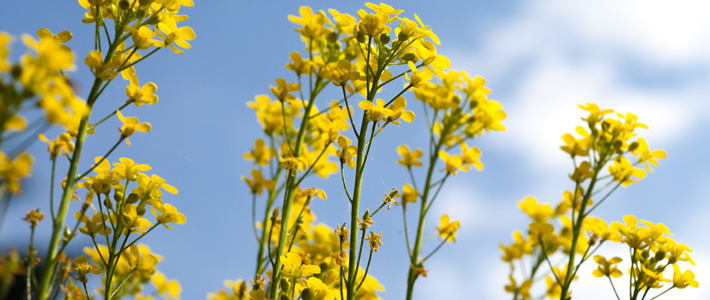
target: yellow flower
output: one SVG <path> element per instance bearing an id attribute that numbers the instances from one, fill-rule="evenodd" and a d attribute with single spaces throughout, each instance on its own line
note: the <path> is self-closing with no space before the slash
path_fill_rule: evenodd
<path id="1" fill-rule="evenodd" d="M 341 164 L 347 163 L 349 168 L 355 168 L 356 165 L 354 159 L 357 155 L 357 146 L 353 145 L 350 145 L 350 140 L 343 136 L 338 137 L 338 144 L 342 150 L 336 150 L 336 154 L 340 159 Z"/>
<path id="2" fill-rule="evenodd" d="M 404 110 L 407 104 L 406 99 L 401 96 L 396 98 L 393 104 L 388 107 L 392 112 L 390 116 L 387 117 L 387 121 L 393 124 L 397 125 L 400 123 L 397 119 L 401 119 L 409 123 L 413 122 L 415 115 L 412 111 L 408 110 Z"/>
<path id="3" fill-rule="evenodd" d="M 165 296 L 168 298 L 178 299 L 181 290 L 179 282 L 176 280 L 167 280 L 165 276 L 161 272 L 156 272 L 154 276 L 151 279 L 151 281 L 157 290 L 158 294 Z"/>
<path id="4" fill-rule="evenodd" d="M 590 232 L 601 239 L 601 242 L 608 240 L 618 242 L 621 240 L 621 236 L 619 233 L 619 228 L 621 224 L 616 222 L 612 223 L 610 228 L 604 220 L 591 217 L 586 217 L 583 222 L 584 229 Z"/>
<path id="5" fill-rule="evenodd" d="M 638 157 L 638 162 L 643 163 L 646 168 L 649 172 L 653 172 L 653 171 L 648 164 L 649 163 L 657 167 L 658 163 L 657 158 L 661 159 L 666 157 L 666 153 L 662 150 L 658 150 L 650 151 L 647 142 L 642 137 L 638 137 L 638 146 L 631 152 Z"/>
<path id="6" fill-rule="evenodd" d="M 102 80 L 111 80 L 115 78 L 118 74 L 118 69 L 121 65 L 121 61 L 117 60 L 112 60 L 108 62 L 104 62 L 103 55 L 100 51 L 96 50 L 92 50 L 89 54 L 85 59 L 85 64 L 89 67 L 94 75 L 98 78 Z"/>
<path id="7" fill-rule="evenodd" d="M 297 29 L 302 35 L 306 41 L 310 41 L 312 39 L 316 40 L 330 32 L 323 26 L 327 23 L 330 23 L 323 11 L 318 11 L 315 15 L 310 7 L 302 6 L 299 9 L 300 17 L 289 15 L 288 18 L 291 22 L 304 26 L 300 29 Z"/>
<path id="8" fill-rule="evenodd" d="M 550 219 L 554 214 L 551 205 L 547 204 L 538 204 L 537 200 L 533 197 L 526 197 L 525 200 L 518 203 L 519 207 L 532 219 L 536 222 L 543 223 Z"/>
<path id="9" fill-rule="evenodd" d="M 624 157 L 621 156 L 614 159 L 614 166 L 608 166 L 608 170 L 612 175 L 615 181 L 620 182 L 622 186 L 626 187 L 633 183 L 640 182 L 638 181 L 646 176 L 646 172 L 642 169 L 638 168 L 634 168 L 632 164 Z M 638 179 L 631 179 L 631 176 L 637 177 Z"/>
<path id="10" fill-rule="evenodd" d="M 142 245 L 136 246 L 135 244 L 130 246 L 129 251 L 125 251 L 125 256 L 126 262 L 130 269 L 139 274 L 135 274 L 141 277 L 148 277 L 156 273 L 155 267 L 159 261 L 159 257 L 150 253 L 150 249 L 146 246 L 141 244 Z"/>
<path id="11" fill-rule="evenodd" d="M 470 169 L 470 166 L 463 166 L 463 160 L 460 156 L 456 155 L 450 155 L 445 151 L 439 151 L 439 157 L 444 161 L 446 165 L 445 169 L 448 174 L 456 175 L 458 170 L 466 171 Z"/>
<path id="12" fill-rule="evenodd" d="M 589 152 L 590 142 L 591 144 L 591 139 L 588 132 L 582 126 L 576 127 L 576 132 L 582 136 L 582 139 L 576 139 L 573 135 L 568 133 L 563 135 L 562 138 L 566 145 L 559 147 L 564 151 L 570 154 L 572 157 L 577 156 L 587 156 Z"/>
<path id="13" fill-rule="evenodd" d="M 190 49 L 191 45 L 187 42 L 197 38 L 192 28 L 186 26 L 178 28 L 175 20 L 173 18 L 164 20 L 158 24 L 159 31 L 155 30 L 158 36 L 164 40 L 160 41 L 151 40 L 151 43 L 157 47 L 170 47 L 173 52 L 180 54 L 185 53 L 173 45 L 173 43 L 184 49 Z"/>
<path id="14" fill-rule="evenodd" d="M 417 70 L 416 66 L 410 61 L 407 62 L 411 72 L 411 78 L 408 73 L 405 73 L 405 77 L 410 83 L 410 85 L 416 88 L 425 87 L 435 87 L 434 83 L 430 82 L 433 78 L 433 73 L 429 69 L 425 68 L 421 71 Z"/>
<path id="15" fill-rule="evenodd" d="M 407 145 L 400 145 L 397 149 L 398 153 L 402 158 L 397 162 L 406 167 L 410 168 L 413 166 L 418 167 L 422 167 L 422 162 L 418 160 L 423 154 L 422 149 L 417 149 L 411 152 Z"/>
<path id="16" fill-rule="evenodd" d="M 151 130 L 151 126 L 148 122 L 140 123 L 139 124 L 139 120 L 135 117 L 124 117 L 120 110 L 116 110 L 117 114 L 122 123 L 125 124 L 118 130 L 122 133 L 121 138 L 125 138 L 128 146 L 130 146 L 130 142 L 128 138 L 137 131 L 142 132 L 148 132 Z"/>
<path id="17" fill-rule="evenodd" d="M 456 221 L 450 222 L 449 218 L 450 217 L 446 214 L 441 217 L 440 222 L 440 226 L 436 228 L 439 233 L 440 237 L 445 239 L 449 242 L 455 242 L 456 238 L 455 234 L 460 227 L 460 222 Z"/>
<path id="18" fill-rule="evenodd" d="M 150 166 L 146 164 L 137 164 L 129 158 L 121 157 L 123 158 L 119 158 L 120 163 L 113 163 L 114 168 L 111 173 L 113 177 L 120 180 L 128 179 L 130 181 L 137 181 L 141 173 L 138 172 L 151 170 Z"/>
<path id="19" fill-rule="evenodd" d="M 529 291 L 532 284 L 532 280 L 526 280 L 519 286 L 517 286 L 517 283 L 512 275 L 509 275 L 510 284 L 506 285 L 504 288 L 506 292 L 512 293 L 520 295 L 523 299 L 527 299 L 531 296 L 530 295 Z"/>
<path id="20" fill-rule="evenodd" d="M 283 102 L 287 100 L 292 100 L 297 99 L 289 92 L 295 91 L 299 91 L 300 87 L 297 83 L 293 83 L 287 84 L 286 80 L 282 78 L 278 78 L 275 80 L 277 87 L 271 86 L 270 85 L 270 89 L 275 97 L 280 101 Z"/>
<path id="21" fill-rule="evenodd" d="M 4 152 L 0 149 L 0 178 L 3 184 L 7 186 L 7 190 L 16 195 L 19 195 L 22 191 L 20 183 L 22 179 L 31 175 L 31 166 L 33 162 L 33 158 L 28 152 L 23 152 L 17 156 L 14 160 L 9 159 Z"/>
<path id="22" fill-rule="evenodd" d="M 137 210 L 135 205 L 127 203 L 123 208 L 123 215 L 122 222 L 124 226 L 124 234 L 127 235 L 133 232 L 140 233 L 140 234 L 145 233 L 148 228 L 153 225 L 152 223 L 138 214 Z"/>
<path id="23" fill-rule="evenodd" d="M 594 256 L 594 261 L 599 264 L 598 268 L 594 270 L 592 274 L 596 277 L 610 276 L 616 278 L 622 277 L 622 273 L 615 265 L 622 261 L 622 259 L 618 257 L 614 257 L 607 261 L 605 257 L 600 255 Z"/>
<path id="24" fill-rule="evenodd" d="M 110 216 L 104 213 L 96 213 L 90 218 L 84 214 L 79 211 L 75 212 L 75 216 L 80 222 L 86 224 L 79 228 L 80 232 L 93 237 L 95 234 L 106 235 L 111 233 L 111 228 L 110 224 L 106 225 L 105 221 L 111 222 Z"/>
<path id="25" fill-rule="evenodd" d="M 688 286 L 695 288 L 699 286 L 698 282 L 695 280 L 695 276 L 693 272 L 689 270 L 684 271 L 686 272 L 681 273 L 680 269 L 677 264 L 673 264 L 674 273 L 673 276 L 673 286 L 680 289 L 683 289 Z"/>
<path id="26" fill-rule="evenodd" d="M 582 120 L 587 121 L 590 129 L 595 128 L 595 125 L 601 121 L 606 114 L 613 113 L 613 110 L 609 109 L 601 110 L 599 108 L 596 104 L 591 103 L 587 103 L 586 106 L 578 105 L 578 107 L 589 112 L 589 116 L 586 118 L 582 118 Z"/>
<path id="27" fill-rule="evenodd" d="M 184 224 L 186 220 L 184 215 L 178 211 L 175 207 L 169 204 L 165 204 L 157 207 L 157 208 L 161 213 L 159 216 L 154 208 L 151 208 L 152 213 L 155 215 L 156 219 L 159 224 L 163 224 L 167 229 L 172 229 L 172 227 L 167 225 L 169 223 Z"/>
<path id="28" fill-rule="evenodd" d="M 74 267 L 71 268 L 70 272 L 77 272 L 77 276 L 73 278 L 84 283 L 88 283 L 88 278 L 85 276 L 89 273 L 96 274 L 100 274 L 101 270 L 99 267 L 90 265 L 86 256 L 80 256 L 73 260 Z"/>
<path id="29" fill-rule="evenodd" d="M 148 26 L 142 26 L 137 29 L 133 27 L 127 26 L 124 28 L 131 33 L 131 37 L 134 44 L 138 49 L 144 50 L 149 48 L 154 45 L 154 42 L 158 42 L 151 39 L 156 35 Z"/>
<path id="30" fill-rule="evenodd" d="M 291 156 L 287 157 L 279 157 L 279 162 L 283 164 L 284 164 L 285 169 L 289 170 L 298 171 L 305 171 L 308 166 L 308 165 L 304 158 L 300 157 L 296 157 Z"/>
<path id="31" fill-rule="evenodd" d="M 127 103 L 133 102 L 136 106 L 140 106 L 146 104 L 151 105 L 157 103 L 158 99 L 158 96 L 154 94 L 157 89 L 157 85 L 152 82 L 147 83 L 140 88 L 138 77 L 134 75 L 130 78 L 130 83 L 126 89 L 126 94 L 129 98 L 128 97 Z"/>
<path id="32" fill-rule="evenodd" d="M 332 81 L 335 86 L 344 86 L 349 93 L 354 94 L 355 92 L 352 86 L 348 85 L 348 81 L 354 81 L 359 79 L 360 75 L 358 71 L 353 69 L 353 67 L 350 61 L 344 60 L 340 60 L 335 68 L 329 68 L 329 75 Z"/>
<path id="33" fill-rule="evenodd" d="M 47 40 L 51 40 L 56 43 L 61 44 L 67 42 L 73 38 L 72 33 L 68 31 L 62 31 L 55 35 L 49 29 L 45 28 L 40 28 L 37 33 L 38 38 L 43 41 Z M 60 45 L 63 50 L 68 51 L 72 51 L 69 47 L 64 45 Z"/>
<path id="34" fill-rule="evenodd" d="M 261 171 L 257 169 L 252 169 L 251 172 L 253 180 L 243 176 L 240 178 L 245 181 L 250 188 L 252 194 L 262 195 L 264 188 L 270 190 L 274 188 L 274 184 L 273 180 L 264 180 Z"/>
<path id="35" fill-rule="evenodd" d="M 481 163 L 479 159 L 481 156 L 481 151 L 476 147 L 469 148 L 465 143 L 461 143 L 462 157 L 462 164 L 472 164 L 477 170 L 481 171 L 484 167 L 482 163 Z"/>
<path id="36" fill-rule="evenodd" d="M 263 139 L 256 139 L 254 144 L 254 148 L 249 152 L 244 154 L 243 158 L 247 160 L 253 160 L 255 164 L 262 166 L 267 166 L 270 160 L 275 154 L 275 150 L 269 147 L 267 147 Z"/>
<path id="37" fill-rule="evenodd" d="M 387 118 L 393 115 L 393 111 L 390 109 L 385 107 L 385 102 L 381 99 L 376 99 L 376 104 L 370 101 L 366 100 L 359 102 L 358 106 L 362 109 L 366 111 L 367 115 L 367 121 L 377 122 L 387 120 Z"/>
<path id="38" fill-rule="evenodd" d="M 310 74 L 311 72 L 312 66 L 309 60 L 304 60 L 300 53 L 295 51 L 288 54 L 292 61 L 292 63 L 285 64 L 287 69 L 295 72 L 299 76 L 303 74 Z"/>
<path id="39" fill-rule="evenodd" d="M 302 277 L 307 277 L 321 272 L 320 267 L 313 265 L 304 264 L 299 254 L 292 252 L 288 252 L 285 256 L 281 256 L 280 259 L 283 265 L 283 271 L 284 275 L 292 278 L 299 279 Z"/>
<path id="40" fill-rule="evenodd" d="M 40 133 L 39 136 L 40 140 L 49 144 L 48 149 L 51 159 L 54 160 L 58 156 L 65 156 L 74 151 L 75 146 L 69 134 L 65 132 L 57 137 L 55 140 L 49 141 L 43 133 Z"/>
<path id="41" fill-rule="evenodd" d="M 407 203 L 415 203 L 418 196 L 419 196 L 419 192 L 410 185 L 408 184 L 404 184 L 403 189 L 402 202 L 406 207 Z"/>

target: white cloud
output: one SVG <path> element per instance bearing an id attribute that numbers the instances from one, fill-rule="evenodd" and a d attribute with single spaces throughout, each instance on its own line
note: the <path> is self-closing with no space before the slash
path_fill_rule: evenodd
<path id="1" fill-rule="evenodd" d="M 679 67 L 707 64 L 710 51 L 710 42 L 705 32 L 710 26 L 710 2 L 683 1 L 671 3 L 656 1 L 604 1 L 584 2 L 555 1 L 530 3 L 511 18 L 508 25 L 492 31 L 481 42 L 484 46 L 480 52 L 456 51 L 451 55 L 455 67 L 481 72 L 491 83 L 517 81 L 506 94 L 511 98 L 502 99 L 509 117 L 505 122 L 509 130 L 499 138 L 490 140 L 502 149 L 507 149 L 531 163 L 528 167 L 535 169 L 544 168 L 556 170 L 568 170 L 569 161 L 559 150 L 562 134 L 574 131 L 584 113 L 575 106 L 589 101 L 620 112 L 633 112 L 651 129 L 643 134 L 653 147 L 659 147 L 679 138 L 702 119 L 701 108 L 707 108 L 707 83 L 700 80 L 687 80 L 669 88 L 631 84 L 633 77 L 622 63 L 630 57 L 646 65 L 657 66 L 670 63 Z"/>

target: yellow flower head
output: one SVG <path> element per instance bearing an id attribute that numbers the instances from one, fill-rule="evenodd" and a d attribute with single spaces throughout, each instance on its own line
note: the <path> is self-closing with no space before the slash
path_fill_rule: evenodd
<path id="1" fill-rule="evenodd" d="M 185 216 L 181 213 L 177 211 L 175 207 L 169 204 L 165 204 L 157 207 L 161 214 L 158 214 L 154 208 L 151 208 L 152 213 L 154 214 L 159 224 L 163 224 L 167 229 L 172 229 L 172 227 L 167 225 L 169 223 L 184 224 L 186 220 Z"/>
<path id="2" fill-rule="evenodd" d="M 22 191 L 20 183 L 22 179 L 31 175 L 31 166 L 33 162 L 33 158 L 28 152 L 23 152 L 17 156 L 12 160 L 0 149 L 0 179 L 10 192 L 18 196 Z"/>
<path id="3" fill-rule="evenodd" d="M 301 88 L 297 83 L 293 83 L 287 84 L 286 80 L 282 78 L 278 78 L 275 80 L 277 87 L 271 86 L 270 85 L 270 89 L 275 97 L 280 101 L 283 102 L 287 100 L 293 100 L 297 99 L 289 92 L 297 91 Z"/>
<path id="4" fill-rule="evenodd" d="M 456 238 L 455 234 L 460 228 L 460 222 L 456 221 L 450 222 L 449 218 L 450 217 L 446 214 L 441 217 L 440 222 L 440 226 L 436 228 L 439 233 L 440 237 L 445 239 L 449 242 L 455 242 Z"/>
<path id="5" fill-rule="evenodd" d="M 140 88 L 139 82 L 137 76 L 133 75 L 130 80 L 130 83 L 126 89 L 126 94 L 128 97 L 127 103 L 131 102 L 137 106 L 140 106 L 146 104 L 151 105 L 157 103 L 158 99 L 158 96 L 153 94 L 157 91 L 157 85 L 152 82 L 147 83 Z"/>
<path id="6" fill-rule="evenodd" d="M 397 148 L 397 152 L 401 157 L 401 159 L 397 161 L 402 165 L 408 168 L 415 167 L 422 167 L 422 162 L 418 160 L 423 154 L 422 149 L 417 149 L 411 152 L 407 145 L 401 145 Z"/>
<path id="7" fill-rule="evenodd" d="M 684 271 L 686 272 L 681 273 L 680 269 L 677 264 L 673 264 L 674 273 L 673 276 L 673 286 L 680 289 L 683 289 L 688 286 L 695 288 L 699 286 L 698 282 L 695 280 L 695 276 L 693 272 L 689 270 Z"/>
<path id="8" fill-rule="evenodd" d="M 599 264 L 598 268 L 593 271 L 593 275 L 596 277 L 610 276 L 616 278 L 622 277 L 622 272 L 617 269 L 616 265 L 623 260 L 618 257 L 614 257 L 607 261 L 605 257 L 600 255 L 594 256 L 594 261 Z"/>
<path id="9" fill-rule="evenodd" d="M 140 124 L 138 118 L 134 117 L 124 117 L 120 110 L 117 110 L 116 112 L 123 125 L 119 130 L 121 133 L 121 137 L 126 139 L 126 143 L 130 146 L 130 142 L 128 138 L 137 131 L 142 132 L 149 132 L 151 129 L 151 125 L 146 122 Z"/>
<path id="10" fill-rule="evenodd" d="M 250 188 L 252 194 L 262 195 L 263 191 L 265 187 L 268 191 L 274 188 L 274 184 L 273 180 L 264 180 L 262 174 L 261 170 L 255 169 L 251 169 L 252 179 L 242 176 L 241 179 L 245 181 Z"/>
<path id="11" fill-rule="evenodd" d="M 280 259 L 283 265 L 283 271 L 284 275 L 292 278 L 299 279 L 302 277 L 307 277 L 321 272 L 320 267 L 313 265 L 304 264 L 299 254 L 292 252 L 288 252 L 285 256 L 281 256 Z"/>
<path id="12" fill-rule="evenodd" d="M 354 159 L 357 155 L 357 145 L 350 145 L 350 140 L 344 136 L 340 136 L 338 139 L 338 144 L 342 150 L 337 150 L 336 153 L 340 160 L 341 164 L 347 163 L 348 167 L 352 169 L 356 166 Z"/>
<path id="13" fill-rule="evenodd" d="M 80 256 L 73 260 L 74 267 L 71 268 L 70 272 L 76 272 L 78 275 L 73 278 L 86 284 L 88 281 L 86 275 L 90 273 L 95 274 L 100 274 L 101 270 L 99 267 L 90 265 L 86 256 Z"/>
<path id="14" fill-rule="evenodd" d="M 368 240 L 370 248 L 376 252 L 378 252 L 378 246 L 383 244 L 382 243 L 380 240 L 381 236 L 382 236 L 382 232 L 379 233 L 381 234 L 377 234 L 371 231 L 370 234 L 371 235 L 364 239 L 367 240 Z"/>

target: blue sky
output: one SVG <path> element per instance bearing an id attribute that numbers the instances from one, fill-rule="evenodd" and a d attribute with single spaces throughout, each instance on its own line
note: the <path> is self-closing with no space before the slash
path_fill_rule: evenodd
<path id="1" fill-rule="evenodd" d="M 664 149 L 669 155 L 642 183 L 618 190 L 596 213 L 608 221 L 620 221 L 625 214 L 668 225 L 678 241 L 692 247 L 700 289 L 675 291 L 667 297 L 700 300 L 710 282 L 710 241 L 701 230 L 710 227 L 710 177 L 706 158 L 710 125 L 703 113 L 710 109 L 710 19 L 710 5 L 701 1 L 598 1 L 579 3 L 564 1 L 444 1 L 434 5 L 429 1 L 387 2 L 410 18 L 416 12 L 442 40 L 439 53 L 451 58 L 453 68 L 484 76 L 493 92 L 490 97 L 502 103 L 508 115 L 506 132 L 489 134 L 473 142 L 483 151 L 484 172 L 463 173 L 448 181 L 434 208 L 427 226 L 431 233 L 441 214 L 448 213 L 463 224 L 456 245 L 446 245 L 427 265 L 430 277 L 417 282 L 418 299 L 457 297 L 474 294 L 481 299 L 507 299 L 502 290 L 508 271 L 500 259 L 498 243 L 509 243 L 512 229 L 526 229 L 527 221 L 515 204 L 529 194 L 545 202 L 558 202 L 564 190 L 571 188 L 567 175 L 570 163 L 559 147 L 562 133 L 572 132 L 583 112 L 575 106 L 589 101 L 622 112 L 633 112 L 651 128 L 643 135 L 652 147 Z M 259 94 L 267 94 L 274 78 L 291 76 L 284 68 L 289 53 L 304 48 L 286 15 L 298 13 L 299 4 L 321 9 L 333 8 L 354 15 L 364 3 L 320 1 L 289 2 L 199 1 L 194 8 L 183 9 L 198 36 L 183 56 L 162 51 L 137 68 L 141 82 L 156 82 L 160 99 L 155 106 L 128 109 L 123 113 L 153 124 L 152 132 L 131 137 L 132 147 L 121 146 L 109 160 L 127 157 L 152 166 L 153 171 L 181 190 L 178 195 L 166 199 L 186 215 L 187 223 L 172 230 L 157 230 L 143 241 L 164 257 L 158 269 L 182 282 L 183 299 L 203 299 L 206 293 L 221 287 L 223 279 L 248 278 L 253 273 L 256 248 L 250 229 L 250 194 L 239 176 L 248 173 L 251 165 L 241 158 L 259 135 L 254 114 L 245 104 Z M 93 27 L 79 22 L 84 10 L 74 1 L 7 1 L 0 12 L 0 29 L 15 35 L 36 32 L 39 27 L 73 31 L 72 47 L 80 70 L 71 76 L 83 86 L 82 95 L 87 94 L 91 76 L 81 63 L 92 45 Z M 422 148 L 422 122 L 389 128 L 375 144 L 364 187 L 364 199 L 379 199 L 383 193 L 408 181 L 404 168 L 394 167 L 396 145 L 405 143 Z M 373 259 L 373 273 L 388 290 L 380 295 L 385 299 L 399 299 L 404 293 L 407 263 L 399 211 L 390 211 L 372 229 L 385 232 L 380 252 Z M 42 144 L 31 147 L 36 159 L 34 178 L 25 181 L 25 195 L 12 203 L 0 237 L 0 248 L 23 248 L 30 229 L 17 217 L 36 207 L 46 208 L 50 164 Z M 325 190 L 330 199 L 312 204 L 318 219 L 331 227 L 346 220 L 349 209 L 336 178 L 307 182 Z M 115 119 L 100 128 L 83 153 L 85 158 L 102 155 L 116 140 L 119 121 Z M 574 295 L 582 299 L 613 297 L 606 283 L 584 270 Z M 118 79 L 97 104 L 94 116 L 97 120 L 123 103 L 126 83 Z M 604 254 L 623 255 L 621 248 L 607 247 Z M 47 241 L 48 222 L 37 239 Z M 72 247 L 80 250 L 88 241 L 79 239 Z"/>

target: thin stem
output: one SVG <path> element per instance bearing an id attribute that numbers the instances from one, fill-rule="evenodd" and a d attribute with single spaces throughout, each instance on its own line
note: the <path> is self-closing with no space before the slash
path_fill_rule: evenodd
<path id="1" fill-rule="evenodd" d="M 119 284 L 113 292 L 110 297 L 113 298 L 121 288 L 124 284 L 131 276 L 132 274 L 136 269 L 134 267 L 127 275 Z"/>
<path id="2" fill-rule="evenodd" d="M 342 184 L 343 182 L 343 187 L 347 197 L 348 197 L 349 202 L 352 204 L 353 200 L 352 197 L 351 197 L 347 187 L 344 175 L 344 163 L 341 163 L 340 165 Z"/>
<path id="3" fill-rule="evenodd" d="M 144 56 L 132 63 L 119 69 L 117 72 L 121 73 L 120 72 L 135 65 L 143 60 L 147 58 L 162 48 L 157 48 L 155 49 L 146 55 Z M 129 58 L 130 60 L 130 57 Z"/>
<path id="4" fill-rule="evenodd" d="M 252 219 L 252 225 L 255 237 L 258 243 L 260 241 L 258 231 L 256 225 L 256 193 L 253 193 L 252 196 L 252 215 L 251 213 Z"/>
<path id="5" fill-rule="evenodd" d="M 554 268 L 548 257 L 542 238 L 539 239 L 540 248 L 542 251 L 542 255 L 544 259 L 547 263 L 558 285 L 562 286 L 563 284 L 560 280 L 557 275 L 554 271 Z"/>
<path id="6" fill-rule="evenodd" d="M 621 184 L 620 182 L 608 193 L 598 202 L 590 208 L 588 212 L 584 215 L 584 217 L 588 216 L 593 210 L 607 199 Z"/>
<path id="7" fill-rule="evenodd" d="M 345 85 L 341 86 L 348 114 L 349 119 L 352 126 L 353 131 L 356 137 L 359 137 L 359 135 L 356 129 L 356 127 L 353 120 L 350 107 L 347 98 L 346 91 L 344 86 Z"/>
<path id="8" fill-rule="evenodd" d="M 133 102 L 133 100 L 132 100 L 128 102 L 127 102 L 116 110 L 116 111 L 114 111 L 96 123 L 91 125 L 90 128 L 92 129 L 97 127 L 104 122 L 115 115 L 116 115 L 116 112 L 117 111 L 121 111 L 122 110 Z"/>
<path id="9" fill-rule="evenodd" d="M 443 178 L 431 200 L 430 199 L 429 204 L 426 209 L 424 213 L 425 215 L 431 208 L 431 207 L 436 199 L 444 184 L 445 180 L 449 177 L 450 173 L 447 173 L 444 178 Z"/>
<path id="10" fill-rule="evenodd" d="M 369 255 L 368 260 L 365 271 L 363 277 L 361 281 L 355 290 L 355 294 L 357 294 L 357 293 L 363 284 L 367 277 L 367 276 L 371 262 L 371 260 L 373 255 L 373 251 L 371 248 Z"/>
<path id="11" fill-rule="evenodd" d="M 33 274 L 34 264 L 33 262 L 34 258 L 34 240 L 35 228 L 34 223 L 31 227 L 30 243 L 28 249 L 28 255 L 26 281 L 26 286 L 27 300 L 31 300 L 31 279 Z"/>
<path id="12" fill-rule="evenodd" d="M 54 221 L 56 219 L 54 209 L 54 183 L 55 179 L 56 161 L 56 156 L 52 161 L 51 173 L 50 180 L 50 211 L 51 219 Z"/>
<path id="13" fill-rule="evenodd" d="M 333 141 L 329 141 L 324 147 L 323 149 L 317 157 L 315 161 L 309 167 L 295 184 L 295 186 L 299 186 L 302 181 L 306 178 L 315 166 L 326 151 L 332 142 Z"/>
<path id="14" fill-rule="evenodd" d="M 671 286 L 671 287 L 654 297 L 648 300 L 653 300 L 657 298 L 674 288 L 676 286 Z"/>
<path id="15" fill-rule="evenodd" d="M 109 155 L 119 146 L 124 139 L 122 136 L 108 151 L 105 155 L 101 157 L 101 159 L 97 162 L 90 168 L 82 174 L 80 175 L 78 179 L 86 178 L 85 177 L 87 174 L 91 172 L 102 163 L 106 160 Z"/>
<path id="16" fill-rule="evenodd" d="M 409 237 L 408 230 L 406 215 L 406 210 L 404 205 L 402 205 L 403 220 L 405 241 L 406 243 L 407 248 L 407 252 L 410 257 L 410 261 L 411 259 L 411 251 L 412 251 L 409 240 L 408 235 Z"/>
<path id="17" fill-rule="evenodd" d="M 436 253 L 448 240 L 448 238 L 452 236 L 453 234 L 454 233 L 449 233 L 446 238 L 444 238 L 436 248 L 419 263 L 423 263 Z"/>

